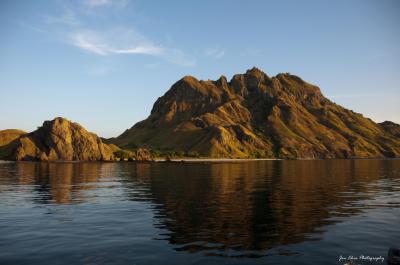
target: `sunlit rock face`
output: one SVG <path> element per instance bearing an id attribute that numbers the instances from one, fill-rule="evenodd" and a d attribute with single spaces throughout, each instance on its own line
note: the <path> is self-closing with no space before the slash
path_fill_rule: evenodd
<path id="1" fill-rule="evenodd" d="M 16 139 L 27 133 L 27 132 L 21 130 L 15 129 L 7 129 L 5 130 L 1 130 L 0 133 L 0 147 L 6 145 L 7 145 Z"/>
<path id="2" fill-rule="evenodd" d="M 101 139 L 95 134 L 87 131 L 80 125 L 63 118 L 58 117 L 53 120 L 44 122 L 43 125 L 33 132 L 27 134 L 23 134 L 15 139 L 7 145 L 2 147 L 3 151 L 3 158 L 18 160 L 34 160 L 47 161 L 62 160 L 97 161 L 111 160 L 114 158 L 112 150 L 108 145 L 103 143 Z"/>
<path id="3" fill-rule="evenodd" d="M 359 114 L 340 106 L 325 98 L 318 87 L 308 83 L 296 76 L 286 73 L 271 77 L 254 67 L 243 74 L 234 75 L 229 83 L 223 75 L 216 81 L 202 81 L 188 75 L 177 82 L 161 97 L 156 101 L 150 115 L 147 119 L 136 124 L 117 138 L 109 141 L 122 147 L 143 146 L 161 150 L 194 151 L 204 156 L 218 157 L 259 158 L 309 158 L 400 157 L 399 125 L 388 122 L 379 124 Z"/>

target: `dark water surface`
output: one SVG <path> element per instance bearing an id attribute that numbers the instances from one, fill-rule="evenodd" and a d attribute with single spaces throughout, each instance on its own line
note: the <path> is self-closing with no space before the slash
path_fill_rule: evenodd
<path id="1" fill-rule="evenodd" d="M 159 163 L 151 164 L 115 163 L 0 163 L 0 264 L 206 264 L 344 264 L 338 257 L 360 256 L 385 257 L 384 263 L 358 260 L 355 264 L 386 264 L 386 253 L 390 246 L 400 247 L 400 160 L 329 160 L 325 161 L 262 161 L 227 163 Z"/>

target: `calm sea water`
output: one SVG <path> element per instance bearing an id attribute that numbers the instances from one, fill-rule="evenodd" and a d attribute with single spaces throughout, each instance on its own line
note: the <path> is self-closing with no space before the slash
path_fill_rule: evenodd
<path id="1" fill-rule="evenodd" d="M 344 264 L 345 260 L 339 261 L 339 257 L 359 256 L 382 257 L 385 262 L 356 259 L 356 264 L 386 264 L 387 249 L 392 246 L 400 247 L 400 160 L 328 160 L 324 161 L 262 161 L 227 163 L 164 163 L 146 164 L 122 163 L 0 163 L 0 264 L 212 264 Z"/>

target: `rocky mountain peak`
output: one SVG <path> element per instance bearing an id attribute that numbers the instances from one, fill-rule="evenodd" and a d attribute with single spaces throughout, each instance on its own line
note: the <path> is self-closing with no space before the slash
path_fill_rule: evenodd
<path id="1" fill-rule="evenodd" d="M 267 74 L 263 72 L 263 71 L 258 68 L 254 66 L 254 67 L 246 71 L 245 75 L 250 76 L 254 76 L 260 78 L 258 79 L 265 77 L 269 78 L 268 77 Z"/>
<path id="2" fill-rule="evenodd" d="M 305 81 L 299 77 L 288 73 L 279 74 L 274 77 L 270 77 L 258 68 L 254 67 L 243 74 L 235 74 L 229 82 L 223 76 L 215 81 L 204 81 L 188 76 L 175 83 L 167 93 L 156 101 L 149 118 L 139 123 L 114 140 L 121 147 L 132 145 L 149 147 L 161 150 L 173 150 L 189 152 L 197 152 L 205 156 L 224 157 L 253 157 L 306 158 L 373 157 L 400 156 L 400 140 L 398 136 L 398 127 L 389 123 L 378 124 L 325 98 L 318 87 Z"/>
<path id="3" fill-rule="evenodd" d="M 219 77 L 220 78 L 216 80 L 215 83 L 217 87 L 224 87 L 228 86 L 228 82 L 226 76 L 222 75 Z"/>
<path id="4" fill-rule="evenodd" d="M 9 155 L 5 158 L 17 160 L 39 160 L 43 161 L 52 160 L 113 160 L 113 151 L 108 145 L 103 143 L 99 137 L 93 133 L 89 132 L 80 125 L 61 117 L 58 117 L 49 121 L 45 121 L 41 127 L 30 133 L 22 135 L 4 147 Z"/>

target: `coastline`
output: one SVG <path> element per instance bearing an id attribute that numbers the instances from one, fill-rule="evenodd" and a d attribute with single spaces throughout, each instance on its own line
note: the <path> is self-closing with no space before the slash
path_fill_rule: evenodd
<path id="1" fill-rule="evenodd" d="M 191 162 L 236 162 L 259 161 L 265 161 L 284 160 L 288 160 L 286 159 L 264 158 L 257 159 L 241 158 L 175 158 L 168 160 L 164 158 L 157 158 L 147 161 L 126 161 L 128 160 L 120 161 L 107 161 L 95 160 L 91 161 L 81 160 L 58 160 L 46 161 L 24 160 L 19 161 L 11 160 L 0 160 L 0 163 L 26 162 L 31 162 L 54 163 L 71 163 L 90 162 L 97 163 L 95 162 L 112 163 L 120 163 L 118 162 L 125 163 L 168 163 Z"/>
<path id="2" fill-rule="evenodd" d="M 157 158 L 153 160 L 155 161 L 153 162 L 236 162 L 255 161 L 260 161 L 279 160 L 283 160 L 285 159 L 269 158 L 172 158 L 168 161 L 165 159 Z"/>
<path id="3" fill-rule="evenodd" d="M 24 160 L 19 161 L 13 160 L 0 160 L 0 164 L 17 162 L 28 163 L 32 162 L 37 163 L 37 162 L 44 163 L 141 163 L 145 164 L 152 163 L 215 163 L 220 163 L 222 162 L 227 163 L 244 162 L 267 161 L 304 161 L 343 160 L 399 160 L 400 158 L 385 158 L 380 157 L 376 158 L 332 158 L 326 159 L 322 158 L 318 159 L 306 159 L 302 158 L 290 159 L 268 158 L 175 158 L 168 160 L 161 158 L 156 158 L 152 160 L 146 161 L 107 161 L 95 160 L 91 161 L 83 160 L 56 160 L 46 161 Z"/>

